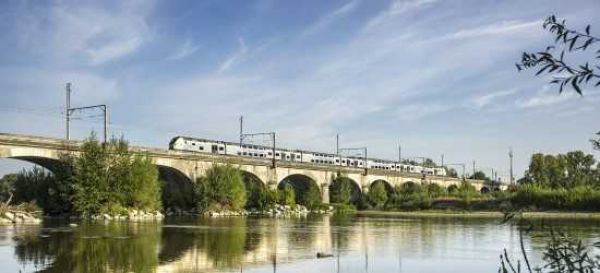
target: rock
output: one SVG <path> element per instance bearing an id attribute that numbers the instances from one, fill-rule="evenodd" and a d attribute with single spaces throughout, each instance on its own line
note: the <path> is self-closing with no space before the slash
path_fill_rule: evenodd
<path id="1" fill-rule="evenodd" d="M 107 214 L 104 214 L 102 215 L 105 220 L 112 220 L 112 217 L 111 216 Z"/>
<path id="2" fill-rule="evenodd" d="M 70 222 L 69 227 L 76 227 L 79 226 L 75 223 L 71 223 Z"/>
<path id="3" fill-rule="evenodd" d="M 4 217 L 12 221 L 14 221 L 15 217 L 15 215 L 13 213 L 9 212 L 5 212 L 4 215 Z"/>
<path id="4" fill-rule="evenodd" d="M 319 252 L 317 252 L 317 258 L 324 258 L 333 257 L 333 254 L 329 253 Z"/>
<path id="5" fill-rule="evenodd" d="M 6 218 L 0 218 L 0 224 L 2 225 L 13 224 L 13 220 Z"/>

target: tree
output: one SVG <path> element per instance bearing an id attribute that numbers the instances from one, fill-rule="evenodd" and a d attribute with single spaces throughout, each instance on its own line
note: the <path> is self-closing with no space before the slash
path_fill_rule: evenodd
<path id="1" fill-rule="evenodd" d="M 280 191 L 280 195 L 279 202 L 282 205 L 295 206 L 296 202 L 296 198 L 293 186 L 289 184 L 286 183 Z"/>
<path id="2" fill-rule="evenodd" d="M 331 195 L 331 200 L 333 203 L 348 204 L 352 201 L 352 185 L 349 183 L 353 183 L 348 179 L 344 177 L 339 177 L 334 180 L 330 187 Z"/>
<path id="3" fill-rule="evenodd" d="M 458 178 L 458 174 L 456 170 L 453 168 L 449 168 L 451 167 L 444 166 L 445 170 L 446 170 L 446 174 L 448 177 L 457 178 Z"/>
<path id="4" fill-rule="evenodd" d="M 11 173 L 13 174 L 7 174 L 3 176 L 0 180 L 0 202 L 5 202 L 9 199 L 11 195 L 14 195 L 15 187 L 15 183 L 17 180 L 17 174 Z"/>
<path id="5" fill-rule="evenodd" d="M 600 86 L 600 64 L 587 62 L 578 64 L 569 64 L 565 57 L 565 53 L 569 54 L 580 53 L 598 45 L 600 38 L 591 35 L 591 26 L 588 24 L 584 31 L 579 31 L 567 28 L 565 20 L 560 21 L 553 15 L 547 18 L 543 24 L 543 28 L 552 33 L 555 37 L 554 44 L 547 46 L 545 50 L 535 53 L 530 53 L 524 52 L 520 63 L 516 64 L 518 70 L 538 68 L 536 76 L 543 73 L 554 74 L 554 79 L 550 83 L 559 85 L 559 93 L 562 93 L 565 87 L 571 86 L 578 94 L 583 95 L 580 85 L 594 84 L 595 87 Z M 600 57 L 600 48 L 595 53 L 597 57 L 591 59 L 597 61 Z"/>
<path id="6" fill-rule="evenodd" d="M 598 139 L 592 139 L 590 140 L 595 150 L 599 150 L 600 152 L 600 132 L 598 132 L 597 135 L 598 135 Z"/>
<path id="7" fill-rule="evenodd" d="M 470 177 L 469 175 L 469 179 L 483 180 L 488 181 L 490 180 L 490 178 L 486 176 L 486 174 L 482 171 L 475 171 Z"/>
<path id="8" fill-rule="evenodd" d="M 370 191 L 369 192 L 369 198 L 372 203 L 374 207 L 379 208 L 383 207 L 385 204 L 388 198 L 388 194 L 385 188 L 385 187 L 384 183 L 380 182 L 375 182 L 371 187 Z"/>
<path id="9" fill-rule="evenodd" d="M 145 156 L 135 156 L 130 163 L 130 175 L 126 175 L 132 180 L 126 185 L 126 205 L 134 208 L 153 211 L 161 208 L 160 198 L 161 194 L 160 185 L 158 181 L 158 170 L 147 155 Z"/>
<path id="10" fill-rule="evenodd" d="M 240 170 L 228 164 L 226 165 L 215 165 L 208 170 L 204 178 L 208 192 L 208 196 L 211 203 L 215 203 L 227 207 L 234 210 L 238 210 L 244 207 L 247 199 L 245 187 Z"/>
<path id="11" fill-rule="evenodd" d="M 109 163 L 107 154 L 101 144 L 99 143 L 94 133 L 82 144 L 80 156 L 74 161 L 73 194 L 73 205 L 75 210 L 85 216 L 98 213 L 103 209 L 108 200 L 111 190 L 108 180 L 107 171 Z"/>

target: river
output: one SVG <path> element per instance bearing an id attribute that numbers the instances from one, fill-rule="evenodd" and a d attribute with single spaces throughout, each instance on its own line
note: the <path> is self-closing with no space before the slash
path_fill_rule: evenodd
<path id="1" fill-rule="evenodd" d="M 505 247 L 511 255 L 519 255 L 519 234 L 515 225 L 503 224 L 497 219 L 360 216 L 339 217 L 327 216 L 314 216 L 304 218 L 284 219 L 262 218 L 182 218 L 168 219 L 161 223 L 82 223 L 73 228 L 64 222 L 46 222 L 41 226 L 0 226 L 0 272 L 220 272 L 346 272 L 350 273 L 369 272 L 497 272 L 500 254 Z M 587 242 L 600 238 L 600 226 L 598 222 L 576 221 L 559 221 L 552 224 Z M 525 246 L 535 264 L 540 258 L 539 253 L 548 239 L 545 233 L 531 233 L 524 236 Z M 333 257 L 316 259 L 316 252 L 332 253 Z"/>

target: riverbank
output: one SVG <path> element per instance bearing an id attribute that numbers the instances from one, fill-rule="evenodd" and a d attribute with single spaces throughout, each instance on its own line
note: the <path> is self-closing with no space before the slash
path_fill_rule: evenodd
<path id="1" fill-rule="evenodd" d="M 383 211 L 365 210 L 363 211 L 357 211 L 354 215 L 361 216 L 376 216 L 409 217 L 419 218 L 424 217 L 431 217 L 464 218 L 484 218 L 501 219 L 505 216 L 502 212 L 486 211 L 452 211 L 434 210 L 412 211 Z M 524 218 L 531 219 L 579 219 L 600 220 L 600 212 L 582 212 L 560 211 L 546 211 L 544 212 L 525 212 L 522 214 Z"/>

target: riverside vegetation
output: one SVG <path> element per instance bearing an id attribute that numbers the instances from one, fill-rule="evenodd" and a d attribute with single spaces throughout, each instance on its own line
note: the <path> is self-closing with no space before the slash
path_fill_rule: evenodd
<path id="1" fill-rule="evenodd" d="M 58 216 L 113 219 L 151 219 L 162 218 L 161 211 L 167 211 L 171 214 L 181 214 L 182 211 L 191 214 L 246 214 L 250 211 L 256 214 L 268 212 L 274 214 L 306 214 L 309 210 L 320 211 L 325 210 L 320 201 L 320 193 L 316 185 L 311 185 L 296 194 L 292 181 L 283 181 L 279 189 L 268 189 L 254 177 L 248 176 L 229 164 L 215 165 L 193 183 L 174 185 L 159 179 L 158 169 L 147 155 L 133 154 L 126 140 L 113 138 L 106 144 L 100 143 L 93 134 L 82 143 L 80 156 L 75 157 L 64 153 L 50 172 L 38 167 L 15 174 L 9 174 L 0 179 L 0 197 L 3 202 L 3 213 L 18 209 L 27 214 Z"/>

